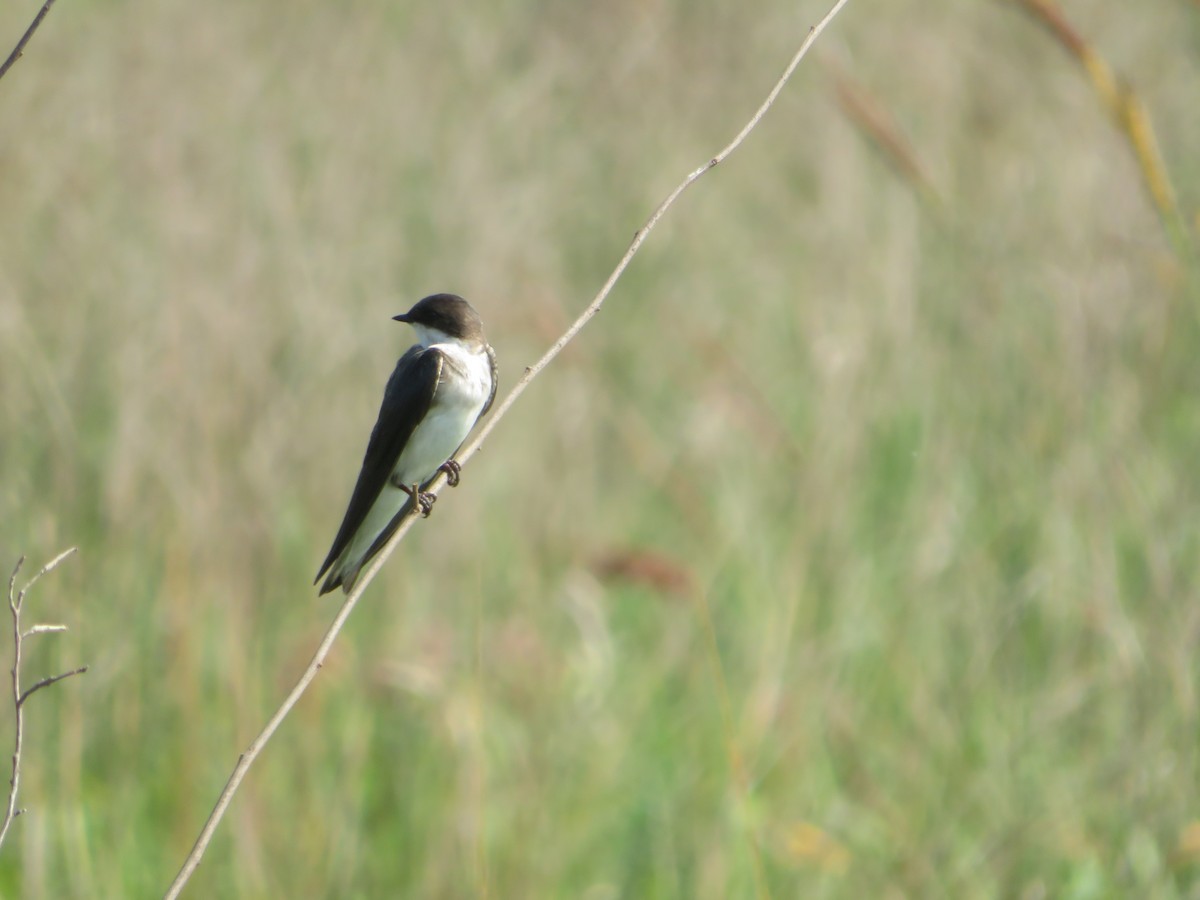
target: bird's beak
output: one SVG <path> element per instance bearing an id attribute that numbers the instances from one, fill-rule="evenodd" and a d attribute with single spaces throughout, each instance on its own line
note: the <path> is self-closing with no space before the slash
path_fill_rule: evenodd
<path id="1" fill-rule="evenodd" d="M 404 323 L 408 323 L 409 319 L 407 312 L 391 317 L 396 321 Z"/>

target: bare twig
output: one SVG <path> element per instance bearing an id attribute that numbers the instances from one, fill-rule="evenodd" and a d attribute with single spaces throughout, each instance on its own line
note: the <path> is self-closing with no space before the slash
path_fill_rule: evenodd
<path id="1" fill-rule="evenodd" d="M 34 693 L 57 682 L 87 671 L 87 666 L 41 679 L 26 690 L 21 690 L 21 666 L 24 640 L 33 635 L 66 631 L 66 626 L 38 624 L 25 631 L 21 630 L 21 616 L 24 600 L 28 592 L 39 579 L 53 570 L 77 549 L 71 547 L 45 565 L 18 591 L 16 581 L 25 558 L 19 558 L 10 576 L 8 587 L 8 599 L 12 621 L 14 652 L 11 680 L 15 719 L 14 728 L 14 747 L 9 793 L 3 821 L 0 825 L 0 846 L 2 846 L 12 821 L 25 811 L 17 808 L 23 742 L 24 704 Z"/>
<path id="2" fill-rule="evenodd" d="M 23 50 L 49 11 L 55 0 L 45 0 L 44 4 L 13 50 L 0 68 L 0 77 L 1 79 L 23 54 Z"/>
<path id="3" fill-rule="evenodd" d="M 456 456 L 462 466 L 476 453 L 498 423 L 529 385 L 595 315 L 650 233 L 683 192 L 737 149 L 768 111 L 813 43 L 849 0 L 838 0 L 827 14 L 811 28 L 797 51 L 759 108 L 729 144 L 691 173 L 664 199 L 634 236 L 631 244 L 597 294 L 570 327 L 518 381 L 481 430 Z M 380 551 L 345 600 L 299 680 L 259 734 L 240 756 L 225 786 L 183 865 L 165 895 L 165 900 L 175 900 L 192 876 L 240 784 L 267 742 L 319 672 L 336 638 L 365 590 L 418 517 L 415 510 L 398 527 L 386 546 Z M 427 490 L 437 494 L 445 483 L 445 475 L 439 475 Z"/>
<path id="4" fill-rule="evenodd" d="M 86 664 L 73 670 L 51 676 L 46 677 L 37 682 L 21 694 L 18 701 L 22 706 L 28 698 L 37 691 L 72 676 L 82 674 L 87 672 L 89 667 Z"/>
<path id="5" fill-rule="evenodd" d="M 32 627 L 23 633 L 21 637 L 26 638 L 36 634 L 58 632 L 64 632 L 68 630 L 67 626 L 59 624 L 39 624 Z"/>

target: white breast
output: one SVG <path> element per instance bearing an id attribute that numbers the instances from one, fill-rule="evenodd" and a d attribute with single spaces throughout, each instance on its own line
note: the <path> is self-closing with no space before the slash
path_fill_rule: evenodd
<path id="1" fill-rule="evenodd" d="M 485 352 L 473 352 L 456 342 L 447 341 L 434 344 L 429 349 L 436 349 L 444 355 L 442 377 L 435 393 L 431 409 L 417 428 L 397 461 L 392 477 L 406 485 L 426 483 L 465 440 L 479 416 L 491 392 L 491 375 L 489 358 Z"/>

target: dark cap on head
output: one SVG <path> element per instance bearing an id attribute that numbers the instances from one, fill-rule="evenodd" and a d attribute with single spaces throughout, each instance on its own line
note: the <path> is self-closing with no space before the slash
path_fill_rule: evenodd
<path id="1" fill-rule="evenodd" d="M 418 325 L 437 330 L 451 337 L 463 340 L 475 340 L 484 341 L 482 322 L 478 314 L 468 301 L 455 294 L 443 293 L 428 296 L 419 301 L 408 312 L 392 317 L 397 321 L 413 325 Z"/>

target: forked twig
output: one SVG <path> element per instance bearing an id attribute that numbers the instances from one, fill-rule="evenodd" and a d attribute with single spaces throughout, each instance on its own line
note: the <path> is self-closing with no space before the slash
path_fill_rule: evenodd
<path id="1" fill-rule="evenodd" d="M 4 76 L 8 71 L 22 56 L 25 47 L 49 11 L 55 0 L 45 0 L 43 5 L 13 50 L 0 68 L 0 79 Z"/>
<path id="2" fill-rule="evenodd" d="M 691 173 L 664 199 L 634 236 L 631 244 L 597 294 L 575 321 L 535 364 L 528 368 L 477 435 L 455 457 L 463 466 L 473 457 L 498 423 L 529 385 L 595 315 L 650 233 L 681 194 L 707 172 L 722 162 L 739 147 L 771 107 L 814 42 L 849 0 L 838 0 L 819 22 L 810 28 L 803 42 L 759 108 L 729 144 Z M 398 527 L 390 540 L 358 580 L 355 587 L 346 598 L 299 680 L 259 734 L 240 756 L 225 786 L 183 865 L 165 894 L 165 900 L 175 900 L 192 876 L 240 784 L 262 750 L 320 670 L 336 638 L 365 590 L 418 517 L 415 510 Z M 427 490 L 437 494 L 445 483 L 445 475 L 439 475 Z"/>
<path id="3" fill-rule="evenodd" d="M 23 556 L 19 558 L 10 576 L 8 587 L 8 600 L 12 621 L 14 656 L 11 673 L 12 693 L 15 717 L 14 730 L 14 747 L 9 792 L 3 820 L 0 824 L 0 846 L 2 846 L 12 822 L 25 811 L 17 808 L 23 744 L 24 704 L 34 693 L 57 682 L 87 671 L 87 666 L 41 679 L 25 690 L 21 689 L 21 666 L 24 640 L 32 635 L 65 631 L 66 626 L 38 624 L 23 632 L 21 626 L 21 616 L 24 600 L 28 592 L 39 579 L 53 570 L 70 555 L 77 551 L 71 547 L 45 565 L 18 592 L 15 581 L 25 560 Z"/>

